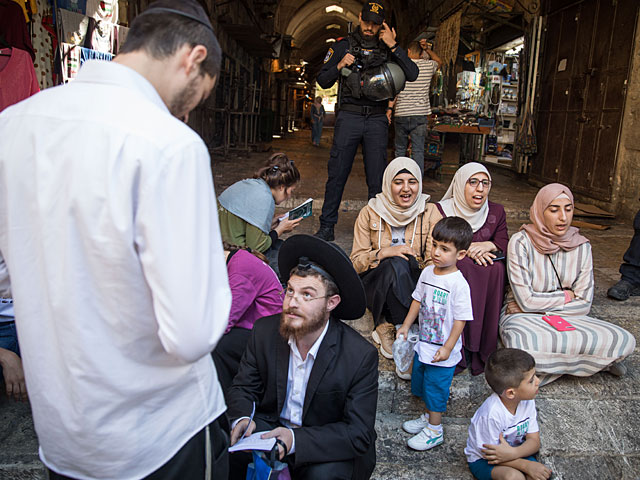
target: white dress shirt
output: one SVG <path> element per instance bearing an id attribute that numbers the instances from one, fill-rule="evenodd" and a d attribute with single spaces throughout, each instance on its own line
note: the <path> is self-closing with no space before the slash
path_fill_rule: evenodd
<path id="1" fill-rule="evenodd" d="M 42 462 L 57 473 L 81 479 L 133 479 L 148 475 L 169 460 L 191 437 L 226 409 L 210 353 L 225 330 L 231 300 L 219 230 L 209 154 L 202 140 L 189 127 L 171 115 L 153 86 L 137 72 L 114 62 L 87 61 L 73 83 L 46 90 L 0 113 L 0 288 L 6 289 L 9 280 L 15 304 L 16 323 Z"/>
<path id="2" fill-rule="evenodd" d="M 321 334 L 311 347 L 307 355 L 305 360 L 303 360 L 299 351 L 294 337 L 290 337 L 288 341 L 290 349 L 287 382 L 287 390 L 286 399 L 280 417 L 281 423 L 291 429 L 302 426 L 302 419 L 303 409 L 307 386 L 311 372 L 321 344 L 328 330 L 329 324 L 328 320 Z M 295 453 L 295 435 L 292 429 L 293 438 L 293 442 L 289 453 Z"/>

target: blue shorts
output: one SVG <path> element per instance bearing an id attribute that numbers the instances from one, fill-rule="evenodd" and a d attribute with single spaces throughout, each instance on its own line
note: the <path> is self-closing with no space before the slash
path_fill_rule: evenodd
<path id="1" fill-rule="evenodd" d="M 411 388 L 412 394 L 422 398 L 425 403 L 427 410 L 431 412 L 445 412 L 450 392 L 450 388 L 454 374 L 455 366 L 449 367 L 441 367 L 423 363 L 419 361 L 418 353 L 415 353 L 414 358 L 411 380 Z"/>
<path id="2" fill-rule="evenodd" d="M 0 323 L 0 347 L 11 351 L 19 356 L 20 356 L 20 352 L 18 343 L 16 327 L 14 322 L 10 322 L 6 323 L 2 322 L 4 323 Z M 5 380 L 2 374 L 2 369 L 0 366 L 0 382 Z"/>
<path id="3" fill-rule="evenodd" d="M 490 465 L 486 459 L 480 459 L 476 461 L 468 463 L 470 471 L 477 480 L 490 480 L 492 479 L 491 475 L 492 471 L 497 465 Z M 534 454 L 528 457 L 524 457 L 525 460 L 534 461 L 538 462 Z"/>

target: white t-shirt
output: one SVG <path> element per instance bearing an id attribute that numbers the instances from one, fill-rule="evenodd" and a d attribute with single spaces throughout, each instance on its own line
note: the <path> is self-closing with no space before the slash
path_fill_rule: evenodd
<path id="1" fill-rule="evenodd" d="M 499 436 L 501 432 L 505 440 L 513 447 L 521 445 L 525 440 L 527 433 L 535 433 L 539 431 L 535 404 L 535 400 L 524 400 L 519 402 L 515 415 L 512 415 L 502 402 L 498 394 L 494 393 L 486 399 L 473 416 L 468 431 L 467 445 L 464 451 L 467 457 L 467 461 L 471 463 L 483 458 L 481 450 L 484 444 L 499 445 Z"/>
<path id="2" fill-rule="evenodd" d="M 411 298 L 420 302 L 419 321 L 419 339 L 414 348 L 418 355 L 421 363 L 445 367 L 449 367 L 457 365 L 461 358 L 462 339 L 459 337 L 447 360 L 434 363 L 432 361 L 433 357 L 439 348 L 445 344 L 449 337 L 453 326 L 454 320 L 469 321 L 473 320 L 473 316 L 470 289 L 466 280 L 459 270 L 445 275 L 435 275 L 434 266 L 430 265 L 423 270 Z"/>

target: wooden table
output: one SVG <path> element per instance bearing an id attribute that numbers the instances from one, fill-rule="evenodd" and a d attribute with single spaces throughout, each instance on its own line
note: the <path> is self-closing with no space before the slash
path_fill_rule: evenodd
<path id="1" fill-rule="evenodd" d="M 491 131 L 491 127 L 469 126 L 468 125 L 458 126 L 443 124 L 439 124 L 430 128 L 433 130 L 444 133 L 474 134 L 489 134 Z"/>
<path id="2" fill-rule="evenodd" d="M 441 141 L 442 143 L 442 149 L 444 152 L 445 140 L 445 133 L 453 133 L 467 135 L 481 135 L 490 134 L 492 127 L 486 126 L 473 126 L 465 125 L 459 126 L 444 124 L 439 124 L 430 126 L 431 129 L 438 132 L 443 133 Z M 463 151 L 462 143 L 458 143 L 459 153 L 459 166 L 463 165 L 466 161 Z"/>

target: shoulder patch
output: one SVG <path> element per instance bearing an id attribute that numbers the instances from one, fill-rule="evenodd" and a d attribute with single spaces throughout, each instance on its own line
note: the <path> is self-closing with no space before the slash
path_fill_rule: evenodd
<path id="1" fill-rule="evenodd" d="M 334 52 L 332 48 L 328 48 L 330 49 L 328 50 L 323 63 L 327 63 L 330 59 L 332 56 Z"/>

